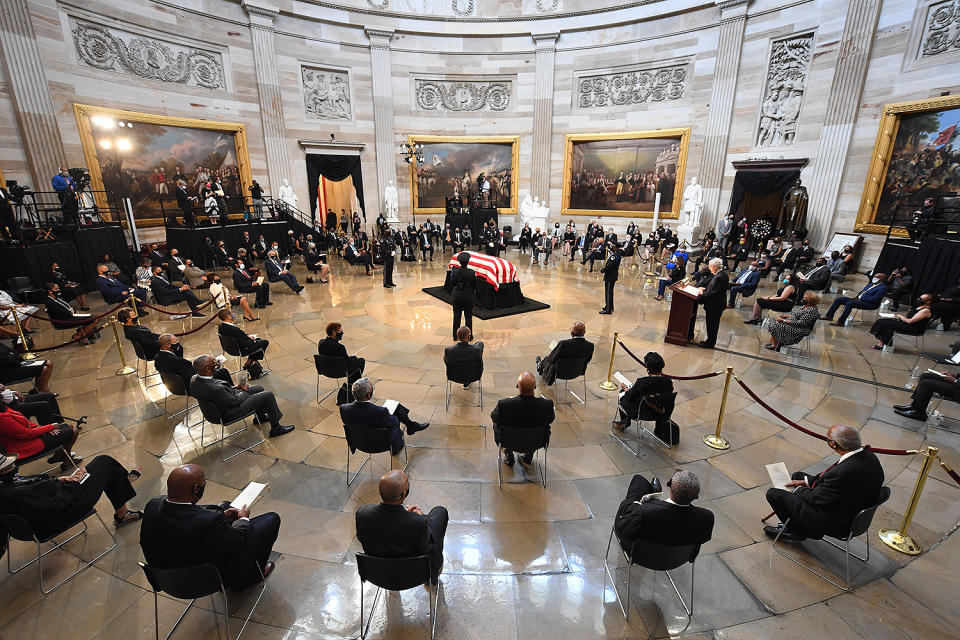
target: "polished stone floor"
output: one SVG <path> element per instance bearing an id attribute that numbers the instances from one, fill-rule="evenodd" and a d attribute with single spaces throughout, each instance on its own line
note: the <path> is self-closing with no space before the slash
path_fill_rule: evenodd
<path id="1" fill-rule="evenodd" d="M 615 314 L 597 315 L 603 299 L 599 276 L 576 263 L 532 267 L 512 249 L 525 293 L 553 305 L 549 310 L 476 323 L 475 334 L 486 343 L 483 409 L 478 408 L 476 391 L 456 388 L 446 411 L 442 349 L 450 343 L 450 308 L 420 290 L 443 281 L 444 261 L 400 265 L 392 291 L 335 259 L 331 284 L 310 284 L 300 297 L 274 284 L 273 305 L 246 329 L 269 339 L 269 375 L 263 381 L 297 431 L 223 463 L 218 446 L 200 452 L 199 431 L 165 419 L 162 387 L 114 375 L 121 362 L 112 340 L 56 351 L 53 385 L 67 414 L 91 416 L 75 449 L 88 458 L 103 452 L 144 469 L 135 506 L 162 492 L 167 471 L 186 461 L 203 463 L 209 476 L 205 500 L 231 499 L 250 480 L 267 481 L 270 489 L 253 512 L 277 511 L 283 522 L 275 549 L 277 567 L 245 638 L 346 638 L 359 636 L 360 585 L 355 566 L 354 509 L 376 499 L 376 477 L 390 464 L 381 454 L 349 488 L 344 480 L 347 450 L 333 395 L 318 404 L 312 353 L 327 321 L 343 322 L 348 352 L 362 348 L 377 399 L 397 398 L 433 426 L 409 438 L 411 501 L 427 508 L 440 503 L 450 509 L 437 637 L 461 639 L 689 637 L 727 639 L 959 638 L 960 538 L 950 534 L 960 518 L 960 490 L 939 467 L 933 469 L 909 532 L 926 551 L 914 559 L 879 545 L 876 529 L 898 526 L 922 461 L 918 458 L 881 456 L 893 497 L 879 511 L 869 533 L 873 552 L 868 564 L 853 563 L 855 591 L 843 592 L 776 555 L 770 565 L 770 543 L 761 531 L 768 482 L 764 464 L 783 460 L 790 470 L 821 470 L 834 459 L 823 443 L 784 425 L 731 384 L 723 430 L 732 447 L 724 452 L 705 447 L 700 438 L 715 429 L 724 377 L 680 384 L 675 420 L 682 426 L 682 443 L 670 452 L 645 439 L 636 456 L 609 435 L 616 397 L 598 388 L 607 372 L 614 330 L 638 356 L 654 348 L 665 356 L 670 374 L 687 375 L 733 367 L 738 377 L 785 415 L 814 430 L 842 422 L 861 428 L 865 441 L 877 447 L 910 448 L 936 444 L 947 461 L 960 468 L 960 439 L 955 422 L 927 425 L 902 419 L 889 408 L 909 397 L 903 388 L 918 358 L 906 348 L 889 354 L 874 351 L 865 327 L 818 327 L 809 359 L 769 353 L 757 328 L 743 324 L 748 308 L 725 312 L 717 351 L 663 344 L 668 303 L 655 301 L 636 270 L 627 270 L 618 287 Z M 696 562 L 696 610 L 690 624 L 664 575 L 635 568 L 630 622 L 622 616 L 602 568 L 614 511 L 633 473 L 667 477 L 677 466 L 694 470 L 702 482 L 701 504 L 716 515 L 714 534 Z M 0 578 L 0 638 L 153 638 L 153 597 L 139 569 L 138 524 L 118 531 L 119 547 L 52 595 L 40 597 L 35 570 Z M 508 468 L 500 490 L 489 413 L 497 399 L 514 394 L 516 375 L 567 333 L 573 320 L 584 320 L 598 349 L 587 375 L 587 402 L 559 405 L 548 457 L 547 487 Z M 374 638 L 428 638 L 426 592 L 417 589 L 381 599 L 369 635 Z M 99 525 L 44 561 L 51 579 L 97 554 L 108 540 Z M 225 637 L 208 598 L 198 602 L 174 637 L 195 639 Z M 795 551 L 834 574 L 842 572 L 842 556 L 810 542 Z M 188 356 L 221 351 L 212 325 L 182 340 Z M 161 633 L 165 635 L 179 614 L 180 602 L 160 598 Z M 927 351 L 942 351 L 957 335 L 932 332 L 924 339 Z M 245 616 L 256 594 L 243 592 L 230 603 L 234 616 Z M 633 379 L 639 367 L 618 349 L 614 367 Z M 144 322 L 157 330 L 182 330 L 184 321 L 162 321 L 153 313 Z M 689 565 L 673 572 L 682 591 L 690 587 Z M 32 548 L 14 543 L 15 562 Z M 39 346 L 54 341 L 48 330 L 37 339 Z M 170 411 L 182 409 L 183 399 L 171 398 Z"/>

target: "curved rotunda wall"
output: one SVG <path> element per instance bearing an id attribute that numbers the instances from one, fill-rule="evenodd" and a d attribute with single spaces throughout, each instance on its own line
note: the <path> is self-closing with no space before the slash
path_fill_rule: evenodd
<path id="1" fill-rule="evenodd" d="M 279 0 L 180 2 L 30 0 L 29 14 L 62 151 L 50 140 L 25 145 L 29 121 L 43 115 L 17 113 L 7 65 L 0 72 L 0 115 L 19 115 L 0 124 L 0 167 L 7 178 L 47 185 L 49 176 L 37 181 L 31 156 L 39 145 L 51 147 L 48 158 L 64 154 L 70 167 L 85 164 L 72 106 L 77 103 L 171 116 L 244 123 L 253 177 L 276 193 L 282 178 L 289 177 L 303 205 L 309 200 L 302 140 L 336 140 L 360 144 L 367 216 L 373 218 L 388 178 L 399 186 L 401 219 L 409 219 L 411 207 L 409 169 L 396 150 L 408 135 L 519 136 L 518 192 L 546 198 L 553 216 L 560 216 L 565 134 L 606 133 L 689 127 L 691 131 L 685 177 L 699 176 L 706 191 L 705 224 L 728 207 L 736 160 L 809 158 L 801 177 L 811 190 L 810 223 L 816 240 L 853 229 L 884 104 L 929 98 L 960 90 L 953 68 L 959 58 L 954 50 L 916 61 L 916 34 L 925 28 L 925 8 L 936 1 L 884 0 L 731 0 L 727 1 L 681 0 L 601 4 L 581 2 L 562 0 L 555 14 L 544 18 L 531 1 L 498 3 L 476 0 L 473 16 L 442 19 L 443 2 L 420 2 L 416 14 L 396 16 L 402 5 L 392 0 L 390 10 L 376 10 L 365 0 L 337 3 Z M 219 59 L 224 79 L 217 87 L 147 78 L 120 64 L 101 69 L 82 58 L 76 42 L 77 24 L 93 24 L 120 38 L 144 38 L 206 53 Z M 785 42 L 806 56 L 794 142 L 775 146 L 758 143 L 759 119 L 774 50 Z M 583 105 L 576 97 L 583 77 L 616 76 L 672 69 L 683 79 L 669 96 L 646 95 L 617 106 Z M 424 83 L 466 82 L 472 86 L 506 85 L 506 102 L 482 102 L 473 110 L 426 109 L 417 100 L 417 85 Z M 305 79 L 318 72 L 342 78 L 348 88 L 348 112 L 311 112 L 305 101 Z M 881 236 L 866 236 L 868 264 L 882 246 Z M 609 216 L 603 224 L 622 229 L 629 220 Z M 841 47 L 866 55 L 839 57 Z"/>

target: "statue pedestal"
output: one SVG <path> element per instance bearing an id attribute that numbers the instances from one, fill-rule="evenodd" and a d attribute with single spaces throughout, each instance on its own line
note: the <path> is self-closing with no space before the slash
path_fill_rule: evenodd
<path id="1" fill-rule="evenodd" d="M 688 246 L 692 246 L 695 237 L 699 227 L 685 223 L 677 227 L 677 237 L 682 242 L 686 242 Z"/>

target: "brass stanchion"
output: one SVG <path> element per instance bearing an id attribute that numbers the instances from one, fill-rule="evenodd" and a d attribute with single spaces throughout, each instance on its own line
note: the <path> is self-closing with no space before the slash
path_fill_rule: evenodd
<path id="1" fill-rule="evenodd" d="M 23 349 L 23 353 L 20 354 L 22 359 L 27 361 L 37 359 L 37 354 L 33 353 L 28 350 L 27 341 L 15 307 L 15 306 L 10 308 L 17 329 Z"/>
<path id="2" fill-rule="evenodd" d="M 902 521 L 898 529 L 881 529 L 877 535 L 884 544 L 902 553 L 909 555 L 919 555 L 923 549 L 907 534 L 908 529 L 913 517 L 927 478 L 939 451 L 938 447 L 929 446 L 919 454 L 926 457 L 917 479 Z"/>
<path id="3" fill-rule="evenodd" d="M 722 399 L 716 427 L 714 434 L 708 434 L 703 437 L 703 442 L 708 446 L 715 449 L 724 450 L 730 447 L 730 442 L 721 436 L 721 432 L 725 411 L 730 384 L 733 373 L 733 366 L 727 366 Z"/>
<path id="4" fill-rule="evenodd" d="M 599 384 L 599 387 L 607 391 L 615 390 L 620 387 L 612 381 L 613 366 L 618 336 L 618 332 L 615 330 L 613 337 L 612 345 L 607 378 Z"/>
<path id="5" fill-rule="evenodd" d="M 137 306 L 135 297 L 132 288 L 129 294 L 128 301 L 129 305 L 132 310 L 137 311 Z"/>
<path id="6" fill-rule="evenodd" d="M 116 345 L 120 356 L 122 366 L 114 374 L 118 376 L 128 375 L 137 371 L 137 369 L 130 367 L 126 364 L 125 358 L 120 338 L 117 319 L 115 317 L 110 320 L 114 332 Z"/>

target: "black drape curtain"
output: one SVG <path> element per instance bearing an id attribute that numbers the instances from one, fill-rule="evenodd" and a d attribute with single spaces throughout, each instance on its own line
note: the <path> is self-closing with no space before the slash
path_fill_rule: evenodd
<path id="1" fill-rule="evenodd" d="M 366 220 L 366 209 L 364 199 L 360 155 L 342 155 L 307 154 L 306 159 L 311 218 L 315 218 L 317 201 L 317 189 L 320 176 L 332 181 L 341 181 L 351 176 L 364 220 Z"/>
<path id="2" fill-rule="evenodd" d="M 113 260 L 123 273 L 133 277 L 135 273 L 135 266 L 131 257 L 125 233 L 120 226 L 95 229 L 80 228 L 75 241 L 79 258 L 83 271 L 74 279 L 83 284 L 88 291 L 93 289 L 96 276 L 96 265 L 103 261 L 105 253 L 109 253 Z"/>
<path id="3" fill-rule="evenodd" d="M 230 255 L 236 255 L 236 251 L 242 241 L 244 231 L 248 232 L 251 240 L 256 241 L 261 234 L 269 246 L 272 241 L 278 241 L 282 250 L 286 249 L 287 238 L 289 226 L 287 222 L 259 222 L 244 224 L 233 224 L 226 226 L 215 226 L 194 228 L 180 227 L 167 227 L 166 232 L 167 249 L 177 248 L 182 258 L 191 258 L 198 267 L 207 268 L 213 266 L 204 264 L 203 246 L 208 236 L 216 247 L 220 240 L 224 241 Z"/>
<path id="4" fill-rule="evenodd" d="M 950 285 L 954 284 L 960 276 L 960 241 L 948 238 L 933 236 L 923 240 L 918 257 L 913 266 L 915 284 L 912 291 L 913 300 L 923 293 L 940 293 Z"/>
<path id="5" fill-rule="evenodd" d="M 883 248 L 873 269 L 874 272 L 889 274 L 895 269 L 906 266 L 915 271 L 920 265 L 919 259 L 920 251 L 916 245 L 910 244 L 901 244 L 894 242 L 888 242 Z"/>
<path id="6" fill-rule="evenodd" d="M 763 195 L 779 191 L 782 195 L 800 176 L 800 171 L 745 171 L 741 170 L 736 172 L 728 213 L 736 213 L 747 192 Z"/>

